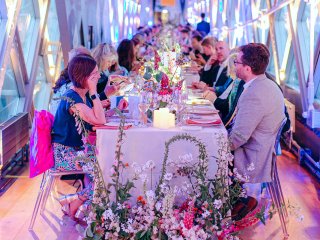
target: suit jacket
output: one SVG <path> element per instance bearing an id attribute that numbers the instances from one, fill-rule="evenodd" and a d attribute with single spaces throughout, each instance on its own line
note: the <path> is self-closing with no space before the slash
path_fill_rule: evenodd
<path id="1" fill-rule="evenodd" d="M 238 111 L 235 117 L 234 124 L 229 135 L 231 150 L 234 150 L 234 166 L 241 175 L 249 177 L 249 182 L 254 183 L 271 182 L 271 171 L 272 161 L 276 158 L 274 147 L 276 136 L 281 123 L 285 117 L 284 112 L 284 99 L 282 93 L 275 82 L 269 80 L 263 73 L 257 77 L 242 93 L 238 102 Z"/>
<path id="2" fill-rule="evenodd" d="M 196 30 L 200 32 L 205 32 L 207 35 L 210 31 L 210 25 L 209 23 L 205 21 L 202 21 L 197 24 L 197 28 Z"/>
<path id="3" fill-rule="evenodd" d="M 219 87 L 224 86 L 229 78 L 227 74 L 227 67 L 223 68 L 223 69 L 218 79 L 216 80 L 219 69 L 220 68 L 219 64 L 215 64 L 207 71 L 203 71 L 200 76 L 200 81 L 202 81 L 206 83 L 209 87 L 214 87 L 212 86 Z M 221 93 L 217 93 L 218 98 L 219 97 Z"/>
<path id="4" fill-rule="evenodd" d="M 218 75 L 217 74 L 217 70 L 216 67 L 218 64 L 218 62 L 217 62 L 213 64 L 210 69 L 206 71 L 202 70 L 200 74 L 200 81 L 202 81 L 206 83 L 209 87 L 212 87 L 213 85 L 214 79 L 215 81 L 214 76 Z"/>

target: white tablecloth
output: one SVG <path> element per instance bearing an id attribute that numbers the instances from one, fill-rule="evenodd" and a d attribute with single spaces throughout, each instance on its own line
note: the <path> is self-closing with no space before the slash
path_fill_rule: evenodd
<path id="1" fill-rule="evenodd" d="M 200 78 L 199 74 L 197 73 L 182 72 L 181 74 L 181 78 L 185 79 L 185 82 L 187 86 L 189 86 L 193 83 L 191 82 L 199 82 Z"/>
<path id="2" fill-rule="evenodd" d="M 185 131 L 178 128 L 163 130 L 150 127 L 146 128 L 132 128 L 126 131 L 125 141 L 122 148 L 124 154 L 123 158 L 123 162 L 128 163 L 129 167 L 123 172 L 123 177 L 122 181 L 125 181 L 127 177 L 131 178 L 134 174 L 134 170 L 131 165 L 135 162 L 142 167 L 148 160 L 153 160 L 156 166 L 152 173 L 150 171 L 146 172 L 148 180 L 147 189 L 154 189 L 156 184 L 159 180 L 164 156 L 165 142 L 175 135 L 186 133 L 196 137 L 206 145 L 209 159 L 208 177 L 214 177 L 217 169 L 216 158 L 218 155 L 217 134 L 221 134 L 227 139 L 227 132 L 223 125 L 203 129 L 198 131 Z M 115 158 L 115 150 L 118 134 L 118 130 L 97 129 L 97 138 L 98 160 L 103 173 L 106 184 L 110 179 L 111 171 Z M 191 153 L 194 161 L 196 161 L 198 157 L 198 149 L 191 143 L 184 141 L 173 143 L 170 149 L 169 158 L 174 161 L 183 155 Z M 132 191 L 132 195 L 136 197 L 143 194 L 142 190 L 143 186 L 142 181 L 138 180 L 135 184 L 136 188 Z"/>

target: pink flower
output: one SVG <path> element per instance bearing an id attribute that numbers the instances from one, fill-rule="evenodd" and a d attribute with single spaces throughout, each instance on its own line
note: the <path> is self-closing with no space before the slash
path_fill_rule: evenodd
<path id="1" fill-rule="evenodd" d="M 183 221 L 185 228 L 189 230 L 191 229 L 193 225 L 194 215 L 192 212 L 185 212 Z"/>
<path id="2" fill-rule="evenodd" d="M 168 77 L 164 72 L 161 79 L 161 87 L 164 88 L 168 88 L 169 86 L 169 78 Z"/>

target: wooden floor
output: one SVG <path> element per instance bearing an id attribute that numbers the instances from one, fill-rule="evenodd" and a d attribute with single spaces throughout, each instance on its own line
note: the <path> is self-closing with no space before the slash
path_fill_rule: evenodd
<path id="1" fill-rule="evenodd" d="M 0 240 L 12 240 L 43 239 L 47 240 L 54 239 L 81 239 L 75 228 L 75 223 L 67 217 L 63 216 L 61 212 L 60 207 L 56 200 L 52 196 L 48 201 L 44 216 L 39 215 L 36 221 L 33 232 L 28 232 L 28 227 L 41 180 L 41 176 L 33 179 L 23 178 L 16 181 L 0 198 Z M 278 162 L 279 164 L 280 177 L 285 198 L 290 200 L 291 203 L 301 208 L 301 213 L 304 217 L 303 221 L 299 222 L 292 216 L 288 225 L 289 233 L 289 239 L 296 240 L 320 240 L 320 184 L 306 170 L 299 166 L 296 158 L 289 152 L 284 151 Z M 241 234 L 242 239 L 272 240 L 282 239 L 282 232 L 278 215 L 275 215 L 265 226 L 260 223 L 245 230 Z M 64 182 L 58 182 L 58 191 L 63 191 L 64 193 L 73 192 L 74 188 L 68 183 Z M 26 169 L 24 175 L 29 174 Z"/>

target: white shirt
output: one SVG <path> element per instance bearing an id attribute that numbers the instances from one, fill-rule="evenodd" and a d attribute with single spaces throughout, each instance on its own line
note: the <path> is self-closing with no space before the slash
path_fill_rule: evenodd
<path id="1" fill-rule="evenodd" d="M 227 60 L 225 60 L 225 61 L 219 64 L 220 65 L 219 68 L 216 78 L 216 82 L 215 80 L 214 85 L 215 86 L 223 70 L 227 65 Z"/>

